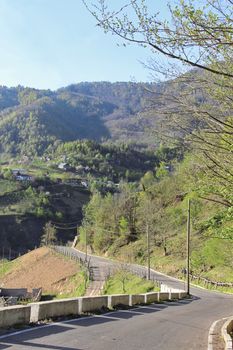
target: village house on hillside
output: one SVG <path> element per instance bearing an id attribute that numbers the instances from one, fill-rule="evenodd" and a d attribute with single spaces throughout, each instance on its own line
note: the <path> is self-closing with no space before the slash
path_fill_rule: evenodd
<path id="1" fill-rule="evenodd" d="M 28 175 L 24 169 L 13 169 L 12 172 L 12 174 L 15 179 L 15 180 L 20 181 L 32 181 L 33 179 L 34 178 L 30 175 Z"/>
<path id="2" fill-rule="evenodd" d="M 71 171 L 75 169 L 72 167 L 67 163 L 62 162 L 58 164 L 58 168 L 61 170 L 67 171 Z"/>

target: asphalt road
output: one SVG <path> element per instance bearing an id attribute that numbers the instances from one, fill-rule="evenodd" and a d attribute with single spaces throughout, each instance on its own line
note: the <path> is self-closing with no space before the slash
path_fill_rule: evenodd
<path id="1" fill-rule="evenodd" d="M 0 337 L 0 349 L 36 350 L 40 349 L 63 350 L 148 350 L 156 349 L 161 350 L 198 350 L 207 349 L 207 341 L 209 328 L 214 321 L 223 317 L 231 316 L 233 313 L 233 296 L 207 291 L 197 288 L 191 288 L 192 299 L 175 302 L 169 302 L 161 304 L 155 304 L 122 311 L 116 311 L 101 315 L 90 317 L 84 317 L 74 320 L 61 322 L 40 328 L 35 328 L 24 333 L 2 337 Z M 154 272 L 153 275 L 161 281 L 175 287 L 179 287 L 183 288 L 183 283 Z M 109 268 L 114 263 L 103 258 L 91 257 L 92 265 L 104 264 Z"/>

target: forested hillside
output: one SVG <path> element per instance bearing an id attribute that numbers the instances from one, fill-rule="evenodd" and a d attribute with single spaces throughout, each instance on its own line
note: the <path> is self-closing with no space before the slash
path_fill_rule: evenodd
<path id="1" fill-rule="evenodd" d="M 83 223 L 81 229 L 80 247 L 84 247 L 87 238 L 89 250 L 93 252 L 119 258 L 124 261 L 137 262 L 147 264 L 148 249 L 147 244 L 147 234 L 149 230 L 151 262 L 154 268 L 182 278 L 186 263 L 186 235 L 188 200 L 191 200 L 191 259 L 192 273 L 196 276 L 208 278 L 213 281 L 219 281 L 232 282 L 232 270 L 233 266 L 232 253 L 233 249 L 232 232 L 233 225 L 232 208 L 232 202 L 223 204 L 219 202 L 209 200 L 208 195 L 215 189 L 209 185 L 209 178 L 205 177 L 197 162 L 198 158 L 193 154 L 186 156 L 183 162 L 177 164 L 174 172 L 170 173 L 161 166 L 156 172 L 144 175 L 138 185 L 122 184 L 120 194 L 108 194 L 104 196 L 98 193 L 93 194 L 91 201 L 85 206 Z"/>
<path id="2" fill-rule="evenodd" d="M 2 155 L 25 155 L 29 156 L 42 155 L 49 145 L 53 145 L 60 142 L 80 139 L 105 140 L 112 139 L 116 140 L 118 139 L 129 142 L 129 136 L 132 141 L 136 141 L 139 133 L 142 135 L 141 143 L 144 140 L 143 135 L 146 133 L 145 126 L 141 122 L 137 120 L 137 113 L 143 109 L 145 103 L 146 91 L 145 92 L 146 84 L 114 83 L 98 83 L 78 84 L 54 92 L 47 90 L 39 90 L 28 88 L 18 87 L 9 89 L 3 86 L 0 90 L 0 106 L 1 110 L 0 119 L 0 151 Z"/>
<path id="3" fill-rule="evenodd" d="M 52 242 L 61 240 L 66 243 L 79 233 L 78 247 L 100 254 L 112 256 L 125 261 L 137 262 L 145 264 L 150 254 L 153 268 L 181 277 L 186 270 L 186 247 L 187 205 L 191 201 L 191 271 L 199 282 L 204 278 L 221 282 L 233 282 L 233 117 L 232 12 L 231 7 L 222 5 L 220 1 L 206 1 L 206 6 L 190 1 L 180 1 L 180 5 L 170 10 L 173 24 L 157 20 L 157 15 L 151 15 L 145 1 L 132 1 L 126 6 L 113 11 L 105 0 L 94 0 L 89 9 L 100 27 L 131 43 L 140 44 L 171 59 L 166 65 L 156 54 L 150 68 L 163 79 L 163 83 L 103 82 L 85 82 L 64 87 L 56 91 L 32 89 L 19 86 L 14 88 L 0 87 L 0 240 L 7 249 L 23 251 L 44 242 L 42 238 L 50 229 L 54 235 Z M 216 28 L 213 36 L 209 28 Z"/>
<path id="4" fill-rule="evenodd" d="M 113 105 L 83 96 L 63 96 L 65 95 L 55 96 L 53 94 L 50 96 L 45 96 L 34 99 L 33 97 L 29 103 L 27 99 L 31 96 L 26 95 L 20 105 L 9 111 L 3 111 L 0 118 L 0 141 L 1 147 L 0 151 L 2 154 L 17 155 L 21 154 L 31 156 L 42 155 L 49 145 L 54 144 L 54 142 L 70 141 L 82 138 L 100 139 L 106 137 L 110 134 L 100 118 L 114 110 Z"/>

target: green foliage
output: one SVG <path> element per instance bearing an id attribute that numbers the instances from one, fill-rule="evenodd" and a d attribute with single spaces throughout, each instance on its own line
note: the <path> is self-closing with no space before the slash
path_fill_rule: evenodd
<path id="1" fill-rule="evenodd" d="M 82 244 L 85 244 L 86 236 L 87 238 L 88 245 L 93 246 L 94 249 L 98 251 L 103 251 L 107 250 L 113 241 L 114 231 L 114 221 L 115 221 L 113 205 L 114 205 L 114 201 L 113 197 L 109 194 L 104 198 L 98 193 L 94 194 L 89 203 L 84 209 L 85 217 L 82 228 L 80 231 L 80 240 Z"/>
<path id="2" fill-rule="evenodd" d="M 157 179 L 161 179 L 168 175 L 169 172 L 167 168 L 166 169 L 166 165 L 165 162 L 161 162 L 159 165 L 159 166 L 156 171 L 156 175 Z"/>
<path id="3" fill-rule="evenodd" d="M 146 260 L 146 228 L 149 227 L 152 259 L 156 263 L 155 268 L 159 269 L 162 263 L 163 268 L 167 266 L 168 272 L 177 273 L 185 266 L 186 246 L 187 200 L 191 198 L 192 244 L 192 269 L 195 274 L 206 274 L 216 269 L 221 265 L 223 270 L 232 265 L 232 230 L 233 224 L 232 207 L 227 208 L 217 203 L 201 199 L 196 188 L 196 178 L 201 170 L 193 167 L 193 158 L 188 156 L 182 164 L 178 164 L 175 172 L 153 181 L 141 190 L 139 186 L 134 187 L 129 184 L 121 185 L 119 194 L 103 196 L 99 194 L 94 195 L 85 209 L 82 230 L 88 233 L 93 250 L 100 252 L 107 252 L 118 257 L 121 253 L 125 260 L 132 259 L 131 261 L 137 260 L 145 264 Z M 153 258 L 153 254 L 157 255 L 159 250 L 159 258 Z"/>
<path id="4" fill-rule="evenodd" d="M 67 279 L 67 284 L 72 285 L 76 286 L 75 287 L 72 292 L 63 292 L 56 295 L 55 299 L 73 298 L 76 297 L 84 296 L 86 292 L 86 289 L 87 285 L 85 279 L 85 273 L 82 271 L 81 271 L 74 276 L 73 276 Z"/>
<path id="5" fill-rule="evenodd" d="M 107 295 L 116 294 L 136 294 L 145 293 L 153 291 L 159 291 L 159 288 L 155 287 L 154 283 L 141 278 L 131 273 L 123 268 L 122 269 L 118 271 L 112 276 L 108 279 L 104 287 L 103 295 L 104 294 L 109 294 Z"/>
<path id="6" fill-rule="evenodd" d="M 55 214 L 55 215 L 58 220 L 62 220 L 63 216 L 62 212 L 57 211 Z"/>
<path id="7" fill-rule="evenodd" d="M 200 2 L 181 0 L 174 7 L 169 6 L 171 18 L 170 22 L 159 18 L 159 13 L 153 13 L 145 1 L 132 1 L 126 6 L 110 6 L 106 0 L 97 0 L 93 3 L 86 1 L 85 3 L 100 27 L 105 31 L 118 36 L 128 42 L 138 44 L 164 55 L 164 58 L 169 58 L 179 62 L 179 66 L 175 68 L 166 65 L 162 66 L 156 57 L 151 68 L 155 69 L 167 79 L 174 78 L 169 85 L 163 86 L 165 92 L 160 100 L 164 110 L 160 109 L 164 117 L 162 125 L 162 134 L 168 137 L 169 143 L 173 141 L 173 136 L 189 148 L 194 150 L 190 156 L 189 164 L 185 161 L 178 172 L 180 178 L 176 175 L 171 177 L 175 183 L 173 189 L 166 167 L 170 161 L 165 149 L 162 145 L 156 154 L 160 156 L 161 164 L 156 169 L 156 176 L 160 183 L 151 186 L 146 190 L 150 195 L 151 203 L 155 202 L 160 218 L 155 216 L 158 231 L 167 239 L 168 232 L 173 232 L 174 237 L 170 246 L 170 254 L 177 254 L 178 242 L 181 257 L 184 250 L 182 246 L 183 242 L 185 197 L 192 198 L 192 221 L 195 232 L 193 239 L 193 252 L 197 266 L 202 264 L 206 265 L 205 269 L 215 269 L 214 261 L 226 268 L 229 263 L 225 255 L 217 250 L 218 245 L 227 248 L 227 241 L 231 242 L 233 238 L 232 234 L 233 220 L 232 214 L 233 198 L 233 161 L 232 154 L 233 144 L 232 131 L 233 127 L 232 106 L 232 31 L 232 2 L 227 0 L 222 2 L 217 0 Z M 138 206 L 140 209 L 137 216 L 136 230 L 140 230 L 138 223 L 143 222 L 142 213 L 148 222 L 146 202 L 143 198 Z M 176 77 L 177 71 L 181 65 L 186 72 L 187 66 L 199 68 Z M 217 237 L 222 242 L 217 244 L 212 237 Z M 215 28 L 215 35 L 208 28 Z M 199 253 L 201 247 L 203 253 Z"/>
<path id="8" fill-rule="evenodd" d="M 4 168 L 2 174 L 4 179 L 11 180 L 13 179 L 13 176 L 11 170 L 7 168 Z"/>
<path id="9" fill-rule="evenodd" d="M 137 121 L 136 113 L 141 110 L 145 103 L 145 99 L 148 94 L 145 90 L 146 86 L 150 87 L 150 84 L 118 83 L 113 84 L 104 82 L 99 83 L 82 83 L 65 88 L 55 92 L 20 87 L 11 89 L 3 88 L 0 89 L 0 110 L 4 110 L 3 111 L 0 122 L 0 150 L 2 154 L 13 155 L 27 155 L 32 158 L 36 155 L 42 155 L 47 148 L 51 151 L 62 141 L 71 141 L 79 139 L 90 139 L 95 140 L 112 139 L 127 142 L 131 140 L 139 144 L 137 134 L 140 131 L 143 135 L 147 133 L 144 126 Z M 148 137 L 142 137 L 140 142 L 145 141 L 148 145 Z M 145 116 L 146 124 L 151 123 L 150 119 Z M 122 116 L 127 126 L 122 127 Z M 10 106 L 14 107 L 14 109 L 4 109 Z M 107 155 L 107 161 L 111 155 Z M 104 163 L 102 168 L 104 171 Z M 150 142 L 153 142 L 152 137 Z"/>
<path id="10" fill-rule="evenodd" d="M 232 252 L 233 246 L 233 241 L 228 241 L 227 244 L 224 240 L 216 239 L 210 239 L 205 241 L 202 247 L 198 251 L 194 251 L 191 258 L 193 270 L 196 273 L 202 274 L 220 267 L 224 269 L 227 265 L 228 268 L 233 268 Z"/>
<path id="11" fill-rule="evenodd" d="M 76 171 L 82 176 L 91 175 L 91 178 L 92 192 L 96 190 L 101 190 L 103 186 L 100 179 L 98 182 L 95 177 L 107 178 L 106 179 L 119 182 L 121 178 L 127 178 L 128 181 L 132 181 L 139 180 L 144 173 L 153 169 L 158 162 L 157 157 L 151 152 L 144 150 L 138 150 L 136 145 L 132 145 L 120 144 L 116 145 L 109 143 L 104 143 L 100 144 L 94 141 L 88 140 L 80 140 L 78 141 L 62 143 L 53 152 L 52 158 L 57 164 L 63 160 L 66 159 L 69 164 L 72 168 L 76 168 Z M 111 186 L 109 183 L 108 187 L 111 191 Z"/>
<path id="12" fill-rule="evenodd" d="M 2 195 L 15 191 L 19 189 L 19 184 L 14 181 L 10 180 L 8 180 L 0 179 L 0 195 Z"/>
<path id="13" fill-rule="evenodd" d="M 129 224 L 126 218 L 125 217 L 121 217 L 119 221 L 119 231 L 120 235 L 124 235 L 123 236 L 129 232 Z"/>
<path id="14" fill-rule="evenodd" d="M 44 233 L 41 237 L 41 245 L 44 246 L 49 246 L 55 244 L 55 243 L 57 239 L 57 235 L 56 237 L 57 232 L 55 227 L 53 226 L 51 222 L 47 222 L 44 228 Z"/>
<path id="15" fill-rule="evenodd" d="M 3 260 L 0 260 L 0 278 L 2 278 L 8 273 L 12 270 L 16 263 L 14 262 L 16 261 L 9 261 L 5 259 L 1 259 Z"/>
<path id="16" fill-rule="evenodd" d="M 47 148 L 57 144 L 61 141 L 68 141 L 75 140 L 79 138 L 91 138 L 100 139 L 108 136 L 108 131 L 99 118 L 107 113 L 111 113 L 114 107 L 104 102 L 99 102 L 95 99 L 75 95 L 71 95 L 70 99 L 55 93 L 40 91 L 33 89 L 25 89 L 20 92 L 21 105 L 13 111 L 8 112 L 1 118 L 0 125 L 0 139 L 1 145 L 0 152 L 15 155 L 21 154 L 33 157 L 36 155 L 42 155 Z M 93 125 L 87 128 L 87 124 Z"/>
<path id="17" fill-rule="evenodd" d="M 154 183 L 155 179 L 154 175 L 152 171 L 148 171 L 148 173 L 147 171 L 141 179 L 141 181 L 140 181 L 144 189 L 148 188 L 149 187 Z"/>

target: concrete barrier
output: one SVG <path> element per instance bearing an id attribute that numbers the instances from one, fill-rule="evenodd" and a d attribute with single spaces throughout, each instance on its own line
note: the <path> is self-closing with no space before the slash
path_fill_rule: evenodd
<path id="1" fill-rule="evenodd" d="M 108 298 L 108 306 L 109 308 L 113 308 L 118 305 L 121 305 L 130 306 L 130 296 L 128 295 L 122 294 L 118 294 L 120 295 L 109 295 Z"/>
<path id="2" fill-rule="evenodd" d="M 164 292 L 159 292 L 159 294 L 158 298 L 159 302 L 163 301 L 170 300 L 170 293 Z"/>
<path id="3" fill-rule="evenodd" d="M 100 310 L 104 307 L 107 308 L 108 306 L 108 296 L 94 296 L 92 297 L 85 297 L 79 298 L 79 313 L 92 312 L 99 310 Z"/>
<path id="4" fill-rule="evenodd" d="M 179 299 L 181 299 L 187 297 L 187 292 L 182 291 L 184 292 L 179 292 Z"/>
<path id="5" fill-rule="evenodd" d="M 158 302 L 159 300 L 159 292 L 149 292 L 151 293 L 147 293 L 143 294 L 145 295 L 145 303 L 149 303 Z"/>
<path id="6" fill-rule="evenodd" d="M 225 350 L 232 350 L 233 348 L 233 340 L 230 334 L 233 330 L 233 318 L 229 318 L 224 324 L 221 330 L 221 332 L 225 342 Z"/>
<path id="7" fill-rule="evenodd" d="M 30 322 L 30 317 L 31 307 L 29 306 L 12 306 L 8 307 L 0 308 L 0 328 L 11 327 L 16 325 L 29 324 Z"/>
<path id="8" fill-rule="evenodd" d="M 57 300 L 51 301 L 47 301 L 38 303 L 34 303 L 30 304 L 31 308 L 31 311 L 30 322 L 35 323 L 41 320 L 62 316 L 74 315 L 78 315 L 79 313 L 79 298 L 70 298 L 68 299 Z"/>
<path id="9" fill-rule="evenodd" d="M 41 320 L 62 316 L 75 315 L 91 312 L 92 313 L 103 308 L 112 308 L 117 305 L 121 305 L 130 306 L 140 304 L 157 302 L 172 299 L 177 299 L 181 297 L 184 297 L 188 294 L 184 292 L 178 293 L 172 293 L 152 292 L 148 293 L 135 295 L 127 295 L 119 294 L 121 295 L 101 296 L 85 297 L 65 299 L 27 304 L 27 306 L 16 306 L 0 308 L 0 328 L 13 326 L 19 324 L 24 324 L 35 323 Z"/>
<path id="10" fill-rule="evenodd" d="M 172 300 L 175 299 L 179 299 L 180 297 L 180 293 L 178 292 L 171 292 L 170 294 L 170 298 L 168 299 Z"/>
<path id="11" fill-rule="evenodd" d="M 185 292 L 185 290 L 181 289 L 174 288 L 161 283 L 160 288 L 160 292 L 167 293 L 176 293 Z"/>
<path id="12" fill-rule="evenodd" d="M 141 304 L 144 304 L 145 302 L 145 294 L 134 294 L 136 295 L 131 295 L 130 298 L 131 299 L 130 302 L 130 306 Z"/>

